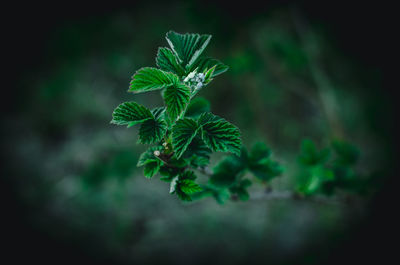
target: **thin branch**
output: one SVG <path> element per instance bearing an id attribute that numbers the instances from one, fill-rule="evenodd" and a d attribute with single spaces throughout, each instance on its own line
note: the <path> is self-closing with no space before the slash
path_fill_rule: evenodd
<path id="1" fill-rule="evenodd" d="M 299 201 L 310 202 L 329 205 L 339 205 L 344 204 L 347 202 L 345 201 L 341 201 L 336 198 L 331 198 L 319 196 L 305 197 L 291 191 L 271 191 L 269 192 L 262 192 L 251 194 L 250 195 L 250 200 L 259 200 L 266 201 L 281 200 L 283 201 L 288 200 Z"/>

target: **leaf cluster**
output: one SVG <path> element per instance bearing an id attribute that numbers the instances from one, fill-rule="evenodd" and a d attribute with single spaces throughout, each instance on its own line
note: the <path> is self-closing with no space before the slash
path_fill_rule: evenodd
<path id="1" fill-rule="evenodd" d="M 360 190 L 364 182 L 360 180 L 360 176 L 356 174 L 355 167 L 359 157 L 360 152 L 355 146 L 347 142 L 338 140 L 333 141 L 330 146 L 318 150 L 314 142 L 308 139 L 302 141 L 299 158 L 299 162 L 302 168 L 299 180 L 298 191 L 305 195 L 311 195 L 319 193 L 327 195 L 331 195 L 335 190 L 339 189 L 356 192 Z"/>
<path id="2" fill-rule="evenodd" d="M 191 195 L 201 190 L 200 186 L 195 182 L 196 176 L 190 169 L 203 168 L 208 165 L 211 152 L 229 152 L 239 156 L 242 144 L 240 130 L 225 119 L 210 112 L 210 103 L 204 98 L 195 98 L 196 94 L 216 77 L 226 71 L 228 67 L 219 61 L 209 57 L 201 56 L 210 41 L 212 35 L 182 34 L 171 31 L 166 34 L 166 39 L 170 47 L 159 48 L 156 59 L 156 67 L 145 67 L 140 69 L 134 74 L 130 83 L 129 91 L 137 94 L 160 89 L 165 105 L 151 110 L 144 106 L 132 101 L 120 104 L 114 111 L 111 123 L 118 125 L 126 125 L 128 128 L 135 125 L 140 125 L 139 132 L 139 143 L 154 145 L 142 154 L 137 165 L 144 167 L 144 176 L 150 178 L 159 172 L 162 176 L 161 180 L 170 182 L 170 193 L 177 194 L 180 199 L 187 201 L 191 201 Z"/>

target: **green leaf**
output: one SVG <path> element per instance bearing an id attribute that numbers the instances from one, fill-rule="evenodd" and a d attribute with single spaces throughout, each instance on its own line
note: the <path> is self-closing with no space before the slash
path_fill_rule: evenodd
<path id="1" fill-rule="evenodd" d="M 129 92 L 140 93 L 164 88 L 169 87 L 175 84 L 179 83 L 179 77 L 172 73 L 163 71 L 159 69 L 150 67 L 144 67 L 137 71 L 134 75 L 130 84 Z"/>
<path id="2" fill-rule="evenodd" d="M 249 155 L 250 163 L 256 164 L 268 159 L 271 154 L 271 151 L 264 142 L 258 142 L 253 145 Z"/>
<path id="3" fill-rule="evenodd" d="M 192 71 L 197 68 L 199 73 L 200 72 L 204 73 L 208 70 L 214 67 L 215 65 L 215 69 L 213 72 L 211 77 L 214 77 L 219 75 L 225 72 L 229 69 L 229 67 L 218 60 L 213 58 L 208 57 L 204 57 L 200 59 L 199 59 L 197 63 L 192 66 L 192 69 L 189 70 Z"/>
<path id="4" fill-rule="evenodd" d="M 246 201 L 248 200 L 250 196 L 247 190 L 247 188 L 253 183 L 248 179 L 244 179 L 240 181 L 235 185 L 230 187 L 229 190 L 232 194 L 236 194 L 241 201 Z"/>
<path id="5" fill-rule="evenodd" d="M 160 152 L 164 149 L 163 146 L 155 146 L 149 148 L 144 152 L 140 155 L 137 165 L 138 167 L 143 166 L 149 163 L 159 161 L 159 159 L 154 155 L 154 151 L 160 151 Z"/>
<path id="6" fill-rule="evenodd" d="M 209 148 L 213 150 L 213 151 L 230 152 L 237 155 L 240 155 L 241 148 L 242 142 L 241 144 L 240 132 L 238 128 L 224 119 L 214 115 L 217 118 L 211 118 L 209 114 L 206 114 L 199 117 L 199 122 L 202 126 L 202 138 Z M 203 122 L 208 119 L 210 121 Z"/>
<path id="7" fill-rule="evenodd" d="M 334 179 L 334 175 L 332 171 L 322 166 L 316 166 L 318 167 L 314 167 L 311 171 L 311 174 L 308 179 L 308 180 L 305 185 L 301 188 L 301 192 L 307 195 L 309 195 L 313 194 L 317 192 L 322 188 L 324 183 L 331 181 Z"/>
<path id="8" fill-rule="evenodd" d="M 350 166 L 355 165 L 359 157 L 360 153 L 360 151 L 355 146 L 349 143 L 337 140 L 333 141 L 332 146 L 336 154 L 335 164 L 337 165 L 344 166 Z"/>
<path id="9" fill-rule="evenodd" d="M 216 67 L 217 66 L 213 66 L 213 67 L 209 69 L 206 71 L 204 81 L 204 85 L 208 84 L 209 83 L 212 81 L 212 77 Z"/>
<path id="10" fill-rule="evenodd" d="M 167 124 L 161 119 L 151 119 L 144 122 L 143 122 L 140 128 L 139 133 L 139 141 L 143 144 L 151 144 L 159 142 L 162 139 L 166 132 L 167 128 Z"/>
<path id="11" fill-rule="evenodd" d="M 250 171 L 258 178 L 265 181 L 269 181 L 274 178 L 281 175 L 283 173 L 283 169 L 278 162 L 269 159 L 267 160 L 261 161 L 260 163 L 256 164 L 250 164 L 249 167 Z"/>
<path id="12" fill-rule="evenodd" d="M 202 113 L 211 111 L 210 110 L 210 102 L 204 98 L 200 97 L 195 97 L 197 98 L 192 99 L 190 103 L 187 108 L 187 109 L 185 113 L 185 117 L 190 117 L 195 118 L 199 117 Z"/>
<path id="13" fill-rule="evenodd" d="M 185 109 L 190 99 L 190 95 L 191 91 L 190 88 L 183 84 L 176 84 L 176 85 L 168 87 L 164 92 L 163 96 L 165 101 L 165 103 L 167 106 L 167 112 L 172 122 L 174 122 L 182 113 Z"/>
<path id="14" fill-rule="evenodd" d="M 211 39 L 211 35 L 207 35 L 191 34 L 188 33 L 184 34 L 180 34 L 173 31 L 169 31 L 166 35 L 166 38 L 170 46 L 174 52 L 178 57 L 183 65 L 186 69 L 190 69 L 193 64 L 195 63 L 206 47 Z"/>
<path id="15" fill-rule="evenodd" d="M 207 123 L 208 122 L 217 121 L 222 120 L 222 118 L 218 116 L 213 114 L 210 112 L 206 112 L 202 114 L 201 114 L 199 118 L 198 119 L 198 124 L 201 126 Z"/>
<path id="16" fill-rule="evenodd" d="M 149 109 L 135 102 L 127 102 L 120 104 L 114 111 L 112 115 L 114 117 L 111 121 L 112 124 L 121 125 L 126 125 L 129 127 L 153 118 L 153 116 Z"/>
<path id="17" fill-rule="evenodd" d="M 161 161 L 158 160 L 158 161 L 151 162 L 146 164 L 144 168 L 144 175 L 146 178 L 150 178 L 154 176 L 159 170 L 160 169 Z"/>
<path id="18" fill-rule="evenodd" d="M 199 157 L 209 158 L 211 151 L 204 142 L 199 134 L 195 134 L 197 135 L 194 137 L 189 145 L 186 150 L 184 156 L 186 157 L 190 157 L 194 155 L 198 156 Z"/>
<path id="19" fill-rule="evenodd" d="M 185 151 L 188 146 L 189 145 L 196 134 L 198 129 L 198 125 L 197 122 L 192 119 L 188 118 L 186 118 L 178 120 L 172 129 L 172 145 L 175 152 L 177 158 L 179 159 Z"/>
<path id="20" fill-rule="evenodd" d="M 197 178 L 193 171 L 186 171 L 172 179 L 170 186 L 170 193 L 176 193 L 178 197 L 182 200 L 187 201 L 191 201 L 192 199 L 190 195 L 201 191 L 202 189 L 198 184 L 193 181 Z"/>
<path id="21" fill-rule="evenodd" d="M 186 179 L 179 182 L 179 187 L 181 191 L 189 195 L 200 191 L 202 190 L 200 186 L 192 180 L 188 179 Z"/>
<path id="22" fill-rule="evenodd" d="M 320 151 L 318 151 L 315 145 L 311 140 L 306 139 L 302 141 L 300 157 L 299 158 L 300 162 L 304 165 L 310 166 L 314 166 L 325 162 L 328 158 L 330 153 L 329 149 L 323 149 Z"/>
<path id="23" fill-rule="evenodd" d="M 215 186 L 211 184 L 206 184 L 208 185 L 201 185 L 202 191 L 196 193 L 191 196 L 194 199 L 199 199 L 203 198 L 207 196 L 211 196 L 220 204 L 224 204 L 228 199 L 229 201 L 230 195 L 228 189 L 224 188 L 215 187 Z"/>
<path id="24" fill-rule="evenodd" d="M 242 171 L 246 169 L 246 165 L 243 160 L 236 156 L 228 156 L 218 163 L 213 169 L 213 175 L 210 177 L 209 182 L 218 187 L 228 187 L 232 185 L 239 179 L 239 175 Z"/>
<path id="25" fill-rule="evenodd" d="M 185 75 L 185 71 L 181 65 L 179 64 L 179 60 L 170 49 L 166 48 L 159 48 L 157 55 L 156 61 L 157 65 L 161 70 L 174 73 L 181 77 L 181 76 Z"/>

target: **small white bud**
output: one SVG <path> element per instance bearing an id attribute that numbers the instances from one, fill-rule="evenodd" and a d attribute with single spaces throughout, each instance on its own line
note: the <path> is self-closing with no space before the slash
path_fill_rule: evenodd
<path id="1" fill-rule="evenodd" d="M 155 156 L 159 156 L 160 155 L 160 151 L 156 150 L 155 149 L 154 154 Z"/>
<path id="2" fill-rule="evenodd" d="M 191 78 L 190 79 L 194 77 L 195 73 L 194 72 L 192 72 L 190 73 L 189 74 L 187 77 L 187 78 Z"/>
<path id="3" fill-rule="evenodd" d="M 203 85 L 202 81 L 201 83 L 200 81 L 196 86 L 197 89 L 201 88 Z"/>
<path id="4" fill-rule="evenodd" d="M 199 79 L 204 80 L 205 76 L 203 73 L 199 73 L 197 76 Z"/>

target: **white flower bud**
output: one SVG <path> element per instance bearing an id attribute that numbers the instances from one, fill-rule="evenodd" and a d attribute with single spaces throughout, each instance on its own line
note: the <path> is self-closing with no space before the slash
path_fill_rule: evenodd
<path id="1" fill-rule="evenodd" d="M 155 150 L 154 153 L 154 155 L 158 157 L 159 155 L 160 157 L 160 151 L 159 150 Z"/>
<path id="2" fill-rule="evenodd" d="M 196 73 L 193 72 L 189 73 L 190 74 L 186 77 L 190 79 L 194 77 L 196 75 L 194 74 Z"/>

